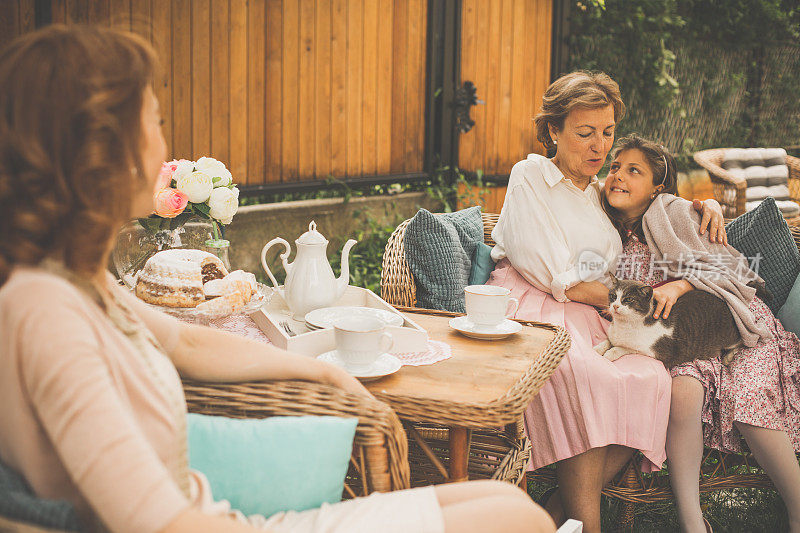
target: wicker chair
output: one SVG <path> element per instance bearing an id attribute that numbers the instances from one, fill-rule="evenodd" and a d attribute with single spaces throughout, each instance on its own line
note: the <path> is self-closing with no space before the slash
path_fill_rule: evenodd
<path id="1" fill-rule="evenodd" d="M 521 421 L 504 428 L 490 428 L 473 432 L 468 467 L 469 479 L 497 479 L 519 484 L 525 481 L 525 471 L 530 453 L 530 446 Z M 389 239 L 383 256 L 381 278 L 381 297 L 391 304 L 400 307 L 416 307 L 416 287 L 413 276 L 405 259 L 404 242 L 405 232 L 409 219 L 398 226 Z M 409 460 L 412 465 L 412 486 L 438 483 L 444 480 L 440 468 L 431 461 L 427 451 L 416 443 L 421 438 L 436 455 L 436 461 L 446 464 L 448 451 L 448 428 L 428 424 L 412 424 L 405 422 L 412 439 L 409 443 Z M 492 245 L 490 233 L 500 215 L 483 213 L 484 241 Z"/>
<path id="2" fill-rule="evenodd" d="M 744 179 L 738 178 L 720 166 L 727 148 L 719 148 L 700 151 L 694 153 L 693 157 L 697 164 L 707 170 L 713 185 L 715 199 L 723 206 L 724 217 L 733 218 L 745 213 L 746 193 L 747 184 Z M 786 163 L 789 169 L 789 178 L 788 185 L 791 199 L 800 204 L 800 159 L 786 155 Z M 791 226 L 800 225 L 800 217 L 796 217 L 786 220 Z"/>
<path id="3" fill-rule="evenodd" d="M 400 421 L 392 409 L 384 403 L 369 397 L 355 395 L 327 385 L 301 381 L 256 382 L 233 384 L 213 384 L 184 381 L 184 391 L 190 412 L 234 418 L 264 418 L 274 416 L 328 416 L 354 417 L 359 419 L 348 473 L 345 482 L 344 499 L 365 496 L 376 491 L 386 492 L 410 487 L 407 439 Z M 37 533 L 59 533 L 54 530 L 16 521 L 0 516 L 0 532 Z"/>
<path id="4" fill-rule="evenodd" d="M 639 466 L 642 457 L 637 455 L 603 491 L 604 495 L 620 500 L 623 504 L 618 515 L 618 529 L 629 530 L 633 525 L 635 505 L 639 503 L 656 503 L 673 499 L 667 474 L 663 471 L 652 475 L 643 475 Z M 750 453 L 728 454 L 706 448 L 704 455 L 700 490 L 704 492 L 742 488 L 774 488 L 770 480 L 761 470 Z M 384 254 L 381 287 L 381 296 L 391 304 L 413 307 L 416 303 L 416 288 L 413 276 L 404 258 L 403 237 L 408 220 L 401 224 L 390 237 Z M 521 477 L 549 484 L 555 484 L 555 471 L 551 468 L 542 468 Z M 484 241 L 492 246 L 491 233 L 500 215 L 483 213 Z M 515 437 L 520 449 L 529 454 L 528 438 L 522 432 Z M 519 482 L 519 471 L 492 476 L 497 479 Z M 800 250 L 800 227 L 790 226 L 796 244 Z M 412 449 L 410 455 L 414 471 L 417 467 L 415 457 L 416 451 Z M 518 455 L 515 461 L 523 463 L 523 470 L 527 463 L 527 455 L 523 457 Z M 474 475 L 472 463 L 470 465 L 470 479 Z M 416 475 L 412 471 L 412 484 Z"/>

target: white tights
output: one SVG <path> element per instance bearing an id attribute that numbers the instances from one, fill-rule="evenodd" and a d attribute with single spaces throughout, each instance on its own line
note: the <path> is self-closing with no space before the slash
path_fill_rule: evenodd
<path id="1" fill-rule="evenodd" d="M 701 412 L 704 398 L 704 389 L 699 381 L 689 376 L 676 376 L 672 382 L 672 396 L 666 444 L 669 467 L 669 479 L 676 501 L 680 526 L 687 533 L 701 533 L 705 531 L 699 499 L 699 474 L 703 451 Z M 775 485 L 787 508 L 791 533 L 800 533 L 800 468 L 790 439 L 784 431 L 773 430 L 736 422 L 736 426 L 746 441 L 758 462 Z"/>

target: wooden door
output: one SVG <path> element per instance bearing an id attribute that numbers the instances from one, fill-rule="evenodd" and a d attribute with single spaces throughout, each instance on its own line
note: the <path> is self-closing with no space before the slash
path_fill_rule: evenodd
<path id="1" fill-rule="evenodd" d="M 532 119 L 540 108 L 542 95 L 550 82 L 551 40 L 553 0 L 463 0 L 461 17 L 460 76 L 462 81 L 471 80 L 477 88 L 477 96 L 486 103 L 473 107 L 470 112 L 475 125 L 469 132 L 459 135 L 458 165 L 462 170 L 473 171 L 481 170 L 488 176 L 508 176 L 513 165 L 531 152 L 544 153 L 544 148 L 535 138 Z"/>

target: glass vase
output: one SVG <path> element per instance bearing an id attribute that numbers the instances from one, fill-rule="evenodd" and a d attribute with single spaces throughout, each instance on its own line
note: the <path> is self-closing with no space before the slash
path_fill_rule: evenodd
<path id="1" fill-rule="evenodd" d="M 204 250 L 218 257 L 222 262 L 227 270 L 230 272 L 231 268 L 229 257 L 230 240 L 216 238 L 218 239 L 209 239 L 204 242 Z"/>
<path id="2" fill-rule="evenodd" d="M 164 229 L 152 231 L 144 227 L 136 220 L 129 221 L 119 232 L 115 246 L 112 252 L 112 261 L 118 278 L 122 280 L 128 287 L 133 288 L 139 271 L 150 257 L 160 251 L 174 248 L 211 250 L 206 246 L 206 241 L 213 241 L 215 232 L 210 220 L 194 217 L 175 229 Z M 228 264 L 223 258 L 223 262 L 228 269 Z M 227 258 L 227 247 L 224 252 Z"/>

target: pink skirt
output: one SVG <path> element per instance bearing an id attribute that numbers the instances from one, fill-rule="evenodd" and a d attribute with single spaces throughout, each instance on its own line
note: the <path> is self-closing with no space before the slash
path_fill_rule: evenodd
<path id="1" fill-rule="evenodd" d="M 594 351 L 593 346 L 606 339 L 610 322 L 602 318 L 592 306 L 576 302 L 562 303 L 528 283 L 504 258 L 490 276 L 488 283 L 511 289 L 511 295 L 520 301 L 516 319 L 545 322 L 565 327 L 571 338 L 571 347 L 553 374 L 524 412 L 526 430 L 532 445 L 531 460 L 527 469 L 532 470 L 578 455 L 590 449 L 615 444 L 641 450 L 647 461 L 642 462 L 642 471 L 658 471 L 666 458 L 665 443 L 670 403 L 671 377 L 661 362 L 647 356 L 632 354 L 611 362 Z"/>

